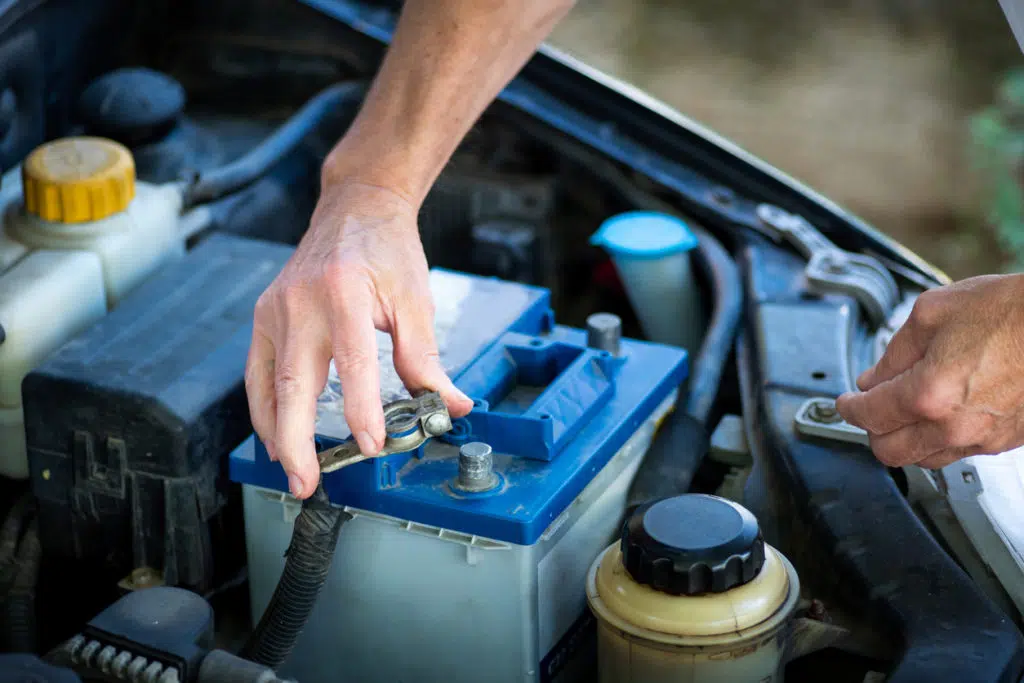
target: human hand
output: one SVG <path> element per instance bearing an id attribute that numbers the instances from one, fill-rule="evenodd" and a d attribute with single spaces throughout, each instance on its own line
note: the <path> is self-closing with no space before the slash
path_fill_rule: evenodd
<path id="1" fill-rule="evenodd" d="M 837 407 L 845 421 L 868 431 L 874 456 L 889 466 L 916 464 L 926 468 L 938 468 L 970 455 L 1003 453 L 1024 443 L 1024 383 L 1019 379 L 1024 369 L 1024 275 L 980 276 L 921 294 L 906 324 L 894 336 L 881 360 L 857 379 L 862 393 L 848 393 L 838 398 Z"/>
<path id="2" fill-rule="evenodd" d="M 256 302 L 253 337 L 246 368 L 246 385 L 253 427 L 268 448 L 271 459 L 280 461 L 288 477 L 290 490 L 297 498 L 306 498 L 314 492 L 320 476 L 314 445 L 314 425 L 318 397 L 326 383 L 332 356 L 342 385 L 346 420 L 363 454 L 377 455 L 385 439 L 375 329 L 390 333 L 394 341 L 393 359 L 396 370 L 410 392 L 422 389 L 439 391 L 453 417 L 461 417 L 470 411 L 473 402 L 456 389 L 440 364 L 433 329 L 434 309 L 428 282 L 428 270 L 417 228 L 417 207 L 401 195 L 378 186 L 349 182 L 325 183 L 308 231 L 280 274 Z"/>

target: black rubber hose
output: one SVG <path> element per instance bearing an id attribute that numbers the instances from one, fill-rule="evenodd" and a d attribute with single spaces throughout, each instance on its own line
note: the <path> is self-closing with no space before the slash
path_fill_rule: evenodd
<path id="1" fill-rule="evenodd" d="M 42 553 L 35 519 L 29 525 L 19 545 L 15 561 L 14 581 L 3 600 L 2 631 L 5 637 L 4 650 L 8 652 L 34 653 L 36 648 L 36 594 Z"/>
<path id="2" fill-rule="evenodd" d="M 626 511 L 627 515 L 641 505 L 658 500 L 675 496 L 688 492 L 698 467 L 707 453 L 710 443 L 708 432 L 703 423 L 682 411 L 676 410 L 666 418 L 642 461 L 632 482 L 627 496 Z"/>
<path id="3" fill-rule="evenodd" d="M 342 113 L 354 113 L 364 97 L 366 86 L 363 82 L 345 82 L 328 87 L 304 104 L 302 108 L 272 134 L 242 157 L 221 167 L 204 172 L 185 190 L 185 206 L 189 207 L 216 200 L 246 187 L 266 174 L 329 116 Z"/>
<path id="4" fill-rule="evenodd" d="M 686 413 L 702 423 L 706 423 L 714 403 L 725 366 L 731 353 L 742 313 L 744 297 L 742 281 L 738 267 L 728 252 L 717 239 L 701 227 L 690 224 L 690 228 L 699 241 L 695 254 L 698 267 L 703 271 L 711 285 L 714 303 L 708 329 L 700 349 L 694 357 L 691 353 L 691 369 L 688 394 L 686 400 Z M 576 143 L 551 133 L 543 127 L 530 122 L 524 122 L 524 127 L 599 179 L 609 184 L 622 199 L 636 208 L 677 215 L 679 211 L 665 201 L 636 186 L 619 167 Z"/>
<path id="5" fill-rule="evenodd" d="M 715 238 L 705 231 L 694 226 L 693 230 L 698 237 L 697 264 L 711 284 L 714 302 L 709 325 L 700 349 L 694 361 L 685 412 L 706 426 L 718 391 L 724 369 L 732 350 L 743 309 L 743 284 L 738 267 L 726 249 Z"/>
<path id="6" fill-rule="evenodd" d="M 687 391 L 684 410 L 675 410 L 665 419 L 634 477 L 627 499 L 627 511 L 651 501 L 688 492 L 697 469 L 710 448 L 709 419 L 725 367 L 731 354 L 743 311 L 744 291 L 739 268 L 723 245 L 706 230 L 691 224 L 690 228 L 697 238 L 696 262 L 711 285 L 713 304 L 709 325 L 698 353 L 692 358 L 689 383 L 680 387 L 680 391 Z M 559 140 L 555 145 L 602 180 L 610 184 L 623 199 L 637 208 L 676 214 L 674 207 L 637 187 L 614 165 L 572 144 Z"/>
<path id="7" fill-rule="evenodd" d="M 282 575 L 265 612 L 240 653 L 241 657 L 275 670 L 287 659 L 304 627 L 329 574 L 341 527 L 352 517 L 342 509 L 331 504 L 321 482 L 312 496 L 303 503 L 301 512 L 296 519 Z"/>

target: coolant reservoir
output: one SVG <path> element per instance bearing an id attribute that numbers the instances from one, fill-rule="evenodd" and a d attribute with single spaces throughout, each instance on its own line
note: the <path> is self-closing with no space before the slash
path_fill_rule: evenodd
<path id="1" fill-rule="evenodd" d="M 638 507 L 624 526 L 621 540 L 608 547 L 592 565 L 587 582 L 588 602 L 598 621 L 598 651 L 600 682 L 605 683 L 689 681 L 695 683 L 781 683 L 792 618 L 799 596 L 799 580 L 793 567 L 781 553 L 763 542 L 757 522 L 750 512 L 735 503 L 711 495 L 689 494 Z"/>
<path id="2" fill-rule="evenodd" d="M 177 225 L 182 203 L 180 191 L 174 185 L 159 186 L 136 182 L 133 157 L 121 144 L 99 138 L 73 137 L 54 141 L 35 149 L 22 165 L 20 197 L 9 185 L 0 192 L 0 376 L 0 475 L 22 479 L 28 475 L 21 410 L 21 384 L 23 377 L 52 352 L 104 314 L 159 267 L 184 253 L 184 241 Z"/>

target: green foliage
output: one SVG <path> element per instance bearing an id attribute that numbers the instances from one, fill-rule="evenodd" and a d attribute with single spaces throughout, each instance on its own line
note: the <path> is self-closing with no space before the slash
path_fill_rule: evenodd
<path id="1" fill-rule="evenodd" d="M 994 229 L 1001 245 L 1011 257 L 1010 269 L 1017 271 L 1024 270 L 1024 70 L 1012 72 L 1003 82 L 997 103 L 973 116 L 969 122 L 970 158 L 974 170 L 981 175 L 984 182 L 987 220 Z"/>

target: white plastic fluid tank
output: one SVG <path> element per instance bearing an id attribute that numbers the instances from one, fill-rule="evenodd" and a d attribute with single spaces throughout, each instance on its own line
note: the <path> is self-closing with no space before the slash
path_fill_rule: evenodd
<path id="1" fill-rule="evenodd" d="M 600 683 L 781 683 L 794 613 L 799 597 L 799 580 L 793 567 L 783 555 L 763 542 L 757 521 L 749 511 L 723 498 L 700 494 L 688 494 L 640 506 L 625 522 L 620 540 L 607 548 L 592 565 L 587 581 L 587 600 L 598 621 L 598 662 Z"/>
<path id="2" fill-rule="evenodd" d="M 684 221 L 674 216 L 657 212 L 633 211 L 616 215 L 606 220 L 591 238 L 591 243 L 604 249 L 609 253 L 647 338 L 659 343 L 676 345 L 696 354 L 702 328 L 699 293 L 693 280 L 690 253 L 699 243 Z"/>
<path id="3" fill-rule="evenodd" d="M 19 179 L 8 174 L 0 191 L 0 439 L 0 475 L 16 478 L 28 477 L 21 406 L 21 383 L 24 376 L 55 350 L 118 304 L 131 290 L 168 261 L 184 254 L 184 240 L 177 225 L 182 206 L 181 190 L 173 186 L 156 186 L 136 181 L 132 154 L 120 144 L 100 138 L 63 138 L 37 148 L 24 162 Z"/>

